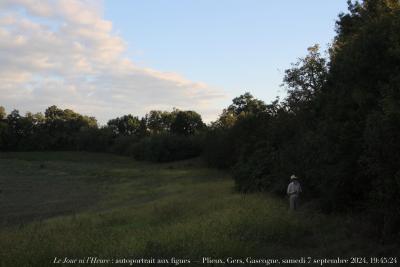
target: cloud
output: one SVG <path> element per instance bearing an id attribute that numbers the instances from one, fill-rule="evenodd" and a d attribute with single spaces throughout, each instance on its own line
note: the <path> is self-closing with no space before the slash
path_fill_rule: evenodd
<path id="1" fill-rule="evenodd" d="M 111 118 L 125 114 L 143 115 L 151 109 L 171 109 L 175 107 L 182 109 L 193 109 L 201 113 L 206 120 L 214 119 L 220 109 L 215 107 L 215 102 L 225 97 L 224 93 L 203 83 L 190 81 L 178 74 L 162 72 L 148 68 L 142 68 L 135 65 L 132 60 L 125 57 L 126 46 L 122 38 L 112 33 L 112 23 L 102 18 L 102 9 L 98 1 L 52 0 L 35 1 L 31 0 L 1 0 L 0 5 L 0 64 L 0 105 L 25 111 L 42 111 L 47 107 L 54 104 L 64 108 L 72 108 L 79 112 L 95 116 L 103 123 Z"/>

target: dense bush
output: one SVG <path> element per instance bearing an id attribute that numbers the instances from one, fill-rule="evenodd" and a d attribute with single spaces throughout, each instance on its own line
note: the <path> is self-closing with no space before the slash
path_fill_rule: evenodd
<path id="1" fill-rule="evenodd" d="M 184 136 L 172 134 L 157 134 L 159 135 L 150 136 L 142 139 L 129 147 L 129 155 L 133 156 L 135 159 L 159 162 L 165 162 L 186 159 L 194 157 L 199 156 L 202 150 L 202 138 L 200 135 L 192 136 Z"/>
<path id="2" fill-rule="evenodd" d="M 138 137 L 133 136 L 129 136 L 121 135 L 122 136 L 118 136 L 113 139 L 113 143 L 110 148 L 109 148 L 112 153 L 114 153 L 126 156 L 132 156 L 132 148 L 135 143 L 139 141 Z"/>
<path id="3" fill-rule="evenodd" d="M 203 156 L 208 165 L 212 167 L 221 168 L 227 168 L 232 166 L 235 159 L 234 154 L 234 150 L 235 146 L 234 139 L 230 131 L 227 131 L 219 129 L 212 129 L 207 132 L 205 139 L 206 139 L 204 149 Z"/>

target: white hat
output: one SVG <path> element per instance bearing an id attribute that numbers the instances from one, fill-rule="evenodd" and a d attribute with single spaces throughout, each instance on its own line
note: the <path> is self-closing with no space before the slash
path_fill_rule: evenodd
<path id="1" fill-rule="evenodd" d="M 293 174 L 294 175 L 291 175 L 290 179 L 298 179 L 298 177 Z"/>

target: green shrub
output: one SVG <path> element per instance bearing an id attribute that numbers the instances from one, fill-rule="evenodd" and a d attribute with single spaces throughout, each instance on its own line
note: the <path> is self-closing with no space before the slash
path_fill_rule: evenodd
<path id="1" fill-rule="evenodd" d="M 194 157 L 199 156 L 202 150 L 202 138 L 200 135 L 192 136 L 187 136 L 167 134 L 160 134 L 157 135 L 146 137 L 135 143 L 129 146 L 129 154 L 138 160 L 144 160 L 156 162 L 166 162 L 178 160 L 186 159 Z"/>

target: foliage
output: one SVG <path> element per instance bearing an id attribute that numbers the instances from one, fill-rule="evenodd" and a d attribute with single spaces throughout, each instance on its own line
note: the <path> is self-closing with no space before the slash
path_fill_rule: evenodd
<path id="1" fill-rule="evenodd" d="M 147 126 L 151 134 L 158 134 L 168 132 L 172 131 L 171 130 L 171 125 L 173 122 L 176 116 L 177 111 L 175 109 L 173 112 L 161 111 L 157 110 L 153 110 L 146 114 L 146 116 Z"/>
<path id="2" fill-rule="evenodd" d="M 257 114 L 266 110 L 266 104 L 262 101 L 253 97 L 249 92 L 246 92 L 246 93 L 240 96 L 235 98 L 232 100 L 232 104 L 227 108 L 228 111 L 233 113 L 236 116 L 244 115 Z"/>
<path id="3" fill-rule="evenodd" d="M 206 132 L 205 139 L 203 157 L 209 166 L 219 168 L 228 168 L 232 166 L 235 158 L 234 155 L 235 146 L 234 141 L 234 137 L 232 133 L 223 129 L 217 128 L 213 128 Z"/>
<path id="4" fill-rule="evenodd" d="M 304 58 L 300 58 L 296 63 L 292 64 L 292 68 L 286 70 L 283 81 L 287 88 L 288 94 L 285 103 L 291 111 L 296 112 L 303 108 L 307 104 L 314 98 L 316 94 L 320 93 L 326 82 L 328 72 L 327 61 L 325 58 L 321 57 L 318 44 L 308 48 L 309 54 Z"/>
<path id="5" fill-rule="evenodd" d="M 28 112 L 25 116 L 21 116 L 18 110 L 12 111 L 7 117 L 0 120 L 0 150 L 19 150 L 23 151 L 36 150 L 78 150 L 102 152 L 109 152 L 134 157 L 138 159 L 161 162 L 185 159 L 200 155 L 203 145 L 203 132 L 206 127 L 199 114 L 193 111 L 182 111 L 175 109 L 171 112 L 163 111 L 151 111 L 143 118 L 135 117 L 129 114 L 109 120 L 107 125 L 99 128 L 95 118 L 82 115 L 68 109 L 62 110 L 54 105 L 46 109 L 44 115 L 40 113 L 34 114 Z"/>
<path id="6" fill-rule="evenodd" d="M 0 120 L 4 120 L 6 116 L 5 108 L 2 106 L 0 106 Z"/>
<path id="7" fill-rule="evenodd" d="M 277 102 L 267 105 L 261 100 L 254 98 L 250 93 L 246 92 L 246 93 L 237 97 L 232 100 L 232 104 L 226 109 L 225 108 L 217 120 L 211 124 L 211 126 L 206 135 L 205 146 L 203 156 L 210 166 L 221 168 L 228 168 L 233 166 L 238 160 L 238 156 L 242 147 L 245 147 L 248 142 L 254 139 L 252 137 L 253 133 L 252 129 L 260 129 L 259 127 L 253 124 L 253 122 L 259 123 L 256 118 L 268 118 L 273 111 Z"/>
<path id="8" fill-rule="evenodd" d="M 144 160 L 156 162 L 166 162 L 179 160 L 186 159 L 194 157 L 199 156 L 202 150 L 202 140 L 200 135 L 194 136 L 182 136 L 170 134 L 159 134 L 157 135 L 149 136 L 132 145 L 129 149 L 129 155 L 133 156 L 136 159 L 140 160 Z"/>
<path id="9" fill-rule="evenodd" d="M 124 115 L 124 116 L 109 120 L 107 124 L 107 125 L 113 132 L 116 136 L 119 135 L 129 136 L 134 135 L 138 135 L 140 131 L 140 121 L 138 117 L 133 117 L 133 116 L 129 114 L 130 115 Z"/>
<path id="10" fill-rule="evenodd" d="M 268 106 L 261 100 L 254 98 L 248 91 L 242 95 L 233 99 L 231 105 L 227 108 L 223 110 L 217 121 L 213 122 L 212 125 L 215 128 L 229 128 L 233 126 L 239 117 L 245 117 L 249 115 L 259 114 L 266 111 Z"/>
<path id="11" fill-rule="evenodd" d="M 276 102 L 261 111 L 253 112 L 248 100 L 252 97 L 244 95 L 233 100 L 232 105 L 223 112 L 215 124 L 212 138 L 219 140 L 224 139 L 227 144 L 206 148 L 206 158 L 213 162 L 217 158 L 218 165 L 230 167 L 238 189 L 245 192 L 252 191 L 270 191 L 283 194 L 289 176 L 294 173 L 299 176 L 304 184 L 305 196 L 319 200 L 321 209 L 328 212 L 362 211 L 369 214 L 377 227 L 377 235 L 385 240 L 399 232 L 400 213 L 398 209 L 400 201 L 399 189 L 400 99 L 400 2 L 393 0 L 366 0 L 362 3 L 349 1 L 349 13 L 339 15 L 336 28 L 337 35 L 329 51 L 329 60 L 322 57 L 317 44 L 309 48 L 307 57 L 301 58 L 286 71 L 283 81 L 289 95 L 280 103 Z M 242 116 L 237 114 L 257 114 Z"/>
<path id="12" fill-rule="evenodd" d="M 196 112 L 192 111 L 177 111 L 176 115 L 172 123 L 171 124 L 171 133 L 181 135 L 187 135 L 185 136 L 193 135 L 204 129 L 205 127 L 200 115 Z"/>

